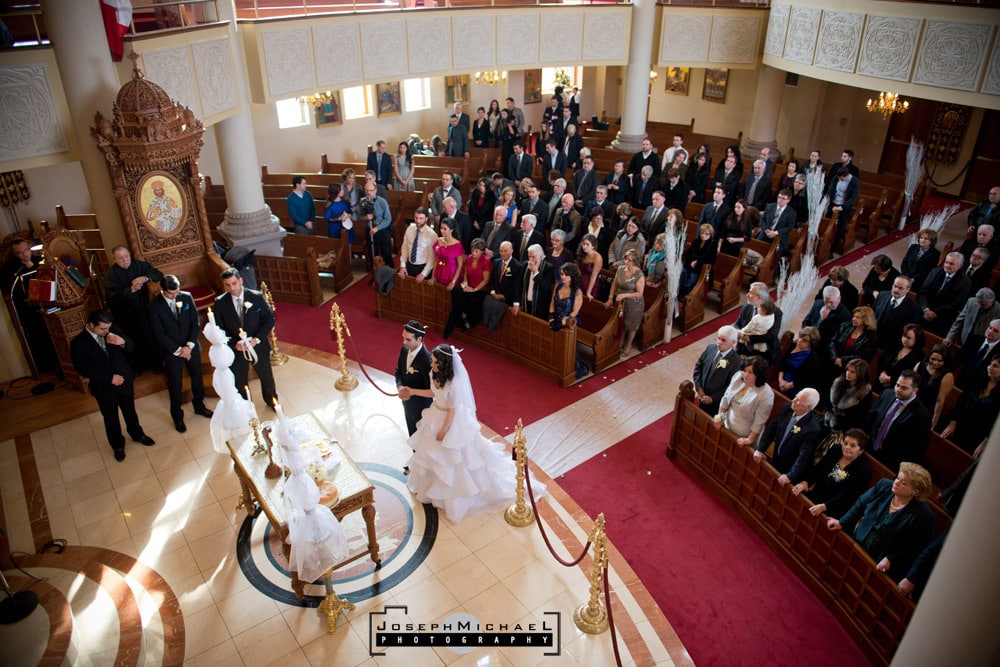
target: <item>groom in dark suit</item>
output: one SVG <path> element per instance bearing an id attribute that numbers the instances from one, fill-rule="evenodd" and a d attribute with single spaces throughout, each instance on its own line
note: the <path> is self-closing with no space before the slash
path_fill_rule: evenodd
<path id="1" fill-rule="evenodd" d="M 426 331 L 425 326 L 415 320 L 411 320 L 403 326 L 402 337 L 403 344 L 400 351 L 395 372 L 396 391 L 400 391 L 408 433 L 411 437 L 415 432 L 423 411 L 431 406 L 433 399 L 425 397 L 409 395 L 403 399 L 404 388 L 430 390 L 431 354 L 423 344 Z M 404 466 L 404 473 L 409 475 L 409 468 Z"/>
<path id="2" fill-rule="evenodd" d="M 89 315 L 85 329 L 71 341 L 71 353 L 74 366 L 81 376 L 88 378 L 90 392 L 97 400 L 104 422 L 106 434 L 117 461 L 125 460 L 124 440 L 118 415 L 119 409 L 125 421 L 127 430 L 132 440 L 147 446 L 155 445 L 155 441 L 144 433 L 135 410 L 133 386 L 134 373 L 126 358 L 126 354 L 134 348 L 132 341 L 125 338 L 120 329 L 112 324 L 111 312 L 104 310 L 96 310 Z"/>
<path id="3" fill-rule="evenodd" d="M 214 302 L 216 323 L 229 335 L 228 345 L 234 349 L 235 358 L 231 368 L 235 377 L 237 389 L 244 398 L 248 379 L 250 361 L 244 356 L 249 349 L 256 351 L 257 359 L 253 364 L 261 383 L 261 391 L 266 405 L 273 410 L 277 397 L 270 359 L 271 350 L 268 337 L 275 323 L 274 315 L 260 291 L 244 288 L 242 276 L 236 268 L 230 268 L 221 273 L 222 281 L 227 292 L 217 297 Z"/>
<path id="4" fill-rule="evenodd" d="M 812 468 L 814 452 L 820 440 L 822 433 L 820 422 L 814 410 L 820 399 L 819 392 L 811 387 L 798 392 L 791 402 L 783 406 L 776 417 L 769 422 L 762 433 L 753 456 L 755 461 L 759 463 L 763 460 L 765 451 L 774 443 L 775 447 L 771 462 L 773 466 L 779 473 L 778 484 L 783 486 L 803 481 Z"/>
<path id="5" fill-rule="evenodd" d="M 198 342 L 200 329 L 197 310 L 191 293 L 180 291 L 180 282 L 177 276 L 167 274 L 160 281 L 161 293 L 150 304 L 150 316 L 153 332 L 160 346 L 165 365 L 170 403 L 170 412 L 177 432 L 186 433 L 182 404 L 182 386 L 183 368 L 187 367 L 191 380 L 192 402 L 195 414 L 210 418 L 213 412 L 205 407 L 201 360 L 201 348 Z"/>

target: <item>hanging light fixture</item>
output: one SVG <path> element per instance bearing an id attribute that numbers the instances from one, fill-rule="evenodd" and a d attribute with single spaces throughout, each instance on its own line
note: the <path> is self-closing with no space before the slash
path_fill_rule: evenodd
<path id="1" fill-rule="evenodd" d="M 325 104 L 330 102 L 333 97 L 332 91 L 327 91 L 323 92 L 318 92 L 308 96 L 302 96 L 297 99 L 301 103 L 307 103 L 314 106 Z"/>
<path id="2" fill-rule="evenodd" d="M 881 114 L 883 119 L 887 119 L 895 113 L 903 114 L 907 112 L 909 107 L 909 102 L 900 99 L 898 93 L 888 92 L 880 92 L 877 100 L 869 99 L 866 104 L 866 109 L 870 112 L 876 112 Z"/>
<path id="3" fill-rule="evenodd" d="M 503 71 L 499 72 L 493 69 L 493 71 L 481 72 L 475 72 L 475 83 L 480 84 L 494 86 L 506 82 L 508 76 L 507 71 Z"/>

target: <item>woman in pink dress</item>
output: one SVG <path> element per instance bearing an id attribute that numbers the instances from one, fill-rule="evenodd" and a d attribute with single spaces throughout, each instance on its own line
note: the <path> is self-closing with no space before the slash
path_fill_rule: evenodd
<path id="1" fill-rule="evenodd" d="M 452 306 L 444 332 L 444 339 L 448 338 L 456 326 L 466 331 L 477 325 L 482 319 L 483 302 L 488 293 L 492 265 L 490 259 L 485 256 L 485 241 L 479 237 L 471 241 L 471 252 L 465 260 L 464 276 L 460 283 L 452 292 Z"/>
<path id="2" fill-rule="evenodd" d="M 436 259 L 435 267 L 432 274 L 434 282 L 445 286 L 448 291 L 453 290 L 463 273 L 464 261 L 464 250 L 462 244 L 454 235 L 454 230 L 449 219 L 443 218 L 439 225 L 440 237 L 433 247 Z"/>
<path id="3" fill-rule="evenodd" d="M 597 250 L 598 238 L 589 233 L 584 235 L 580 243 L 577 260 L 582 279 L 581 286 L 585 295 L 588 300 L 599 298 L 600 288 L 599 274 L 603 267 L 603 258 Z"/>

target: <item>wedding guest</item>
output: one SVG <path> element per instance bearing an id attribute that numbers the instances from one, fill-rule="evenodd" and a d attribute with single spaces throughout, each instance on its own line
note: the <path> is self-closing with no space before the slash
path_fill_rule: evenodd
<path id="1" fill-rule="evenodd" d="M 767 382 L 770 366 L 762 356 L 752 356 L 745 359 L 742 364 L 741 373 L 735 374 L 719 404 L 719 413 L 714 417 L 716 429 L 724 426 L 737 437 L 736 444 L 743 446 L 754 446 L 768 419 L 773 405 L 774 394 Z"/>
<path id="2" fill-rule="evenodd" d="M 851 428 L 845 432 L 839 444 L 834 444 L 815 467 L 811 470 L 805 479 L 792 487 L 793 496 L 805 493 L 812 503 L 808 511 L 814 516 L 825 514 L 836 517 L 845 513 L 857 500 L 866 489 L 871 477 L 871 471 L 863 452 L 869 441 L 868 434 L 859 428 Z"/>

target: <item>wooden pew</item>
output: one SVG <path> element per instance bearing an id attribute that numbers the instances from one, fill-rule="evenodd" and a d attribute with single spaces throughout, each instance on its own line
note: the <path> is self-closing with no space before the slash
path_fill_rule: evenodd
<path id="1" fill-rule="evenodd" d="M 580 311 L 580 323 L 577 328 L 576 334 L 577 342 L 591 349 L 593 353 L 595 372 L 601 372 L 615 363 L 618 359 L 620 348 L 620 337 L 617 330 L 618 321 L 617 308 L 607 308 L 602 302 L 585 300 Z"/>
<path id="2" fill-rule="evenodd" d="M 739 302 L 742 283 L 743 263 L 746 253 L 746 246 L 740 249 L 740 255 L 736 257 L 723 253 L 718 254 L 712 270 L 712 289 L 718 291 L 720 296 L 719 312 L 723 314 Z"/>
<path id="3" fill-rule="evenodd" d="M 453 337 L 462 342 L 478 346 L 500 357 L 507 359 L 554 381 L 562 387 L 567 387 L 575 382 L 576 329 L 564 328 L 557 332 L 550 330 L 549 322 L 521 312 L 515 317 L 509 309 L 495 332 L 491 333 L 482 325 L 467 332 L 456 330 Z M 388 295 L 376 294 L 376 313 L 378 317 L 403 322 L 416 319 L 439 331 L 443 331 L 451 306 L 451 296 L 444 286 L 419 283 L 412 279 L 401 279 L 398 274 L 394 276 L 393 288 Z"/>
<path id="4" fill-rule="evenodd" d="M 868 200 L 863 197 L 859 197 L 851 218 L 846 226 L 842 248 L 844 253 L 847 254 L 853 248 L 856 238 L 858 224 L 860 219 L 868 215 Z"/>
<path id="5" fill-rule="evenodd" d="M 775 285 L 775 275 L 779 258 L 779 238 L 775 237 L 770 243 L 759 239 L 749 239 L 744 242 L 744 248 L 758 252 L 763 258 L 755 270 L 744 269 L 744 274 L 750 277 L 751 282 L 761 282 L 769 286 Z"/>
<path id="6" fill-rule="evenodd" d="M 824 264 L 831 258 L 833 243 L 836 231 L 836 220 L 832 218 L 823 218 L 820 223 L 816 253 L 816 266 L 820 266 Z"/>
<path id="7" fill-rule="evenodd" d="M 293 234 L 286 235 L 282 242 L 284 257 L 307 257 L 311 249 L 317 257 L 333 250 L 336 254 L 336 260 L 331 272 L 334 278 L 336 292 L 340 292 L 350 286 L 352 280 L 350 247 L 347 242 L 346 234 L 339 238 L 327 238 L 325 228 L 320 235 L 313 236 Z M 316 271 L 320 271 L 318 265 Z"/>
<path id="8" fill-rule="evenodd" d="M 648 349 L 662 342 L 664 338 L 666 322 L 666 282 L 664 279 L 659 286 L 652 286 L 647 282 L 643 293 L 644 301 L 644 310 L 642 324 L 640 331 L 642 349 Z"/>
<path id="9" fill-rule="evenodd" d="M 322 302 L 322 292 L 319 279 L 316 250 L 308 246 L 304 257 L 275 257 L 263 255 L 256 255 L 256 272 L 258 281 L 266 283 L 276 301 L 308 305 L 314 307 L 319 306 Z"/>
<path id="10" fill-rule="evenodd" d="M 731 508 L 814 593 L 831 611 L 871 661 L 887 666 L 897 648 L 915 608 L 913 602 L 900 594 L 893 579 L 876 570 L 876 564 L 847 533 L 827 531 L 824 518 L 812 516 L 808 510 L 811 503 L 805 495 L 793 496 L 789 486 L 778 485 L 776 472 L 767 462 L 759 465 L 753 461 L 751 448 L 737 446 L 733 435 L 724 429 L 716 431 L 711 418 L 694 404 L 692 384 L 687 380 L 676 398 L 671 437 L 667 455 Z"/>
<path id="11" fill-rule="evenodd" d="M 706 264 L 703 268 L 695 287 L 683 298 L 678 301 L 679 317 L 674 319 L 683 333 L 689 331 L 704 321 L 706 296 L 710 285 L 710 278 L 713 266 Z"/>

